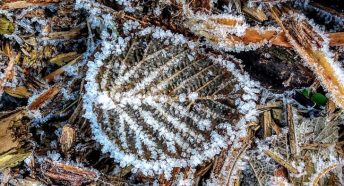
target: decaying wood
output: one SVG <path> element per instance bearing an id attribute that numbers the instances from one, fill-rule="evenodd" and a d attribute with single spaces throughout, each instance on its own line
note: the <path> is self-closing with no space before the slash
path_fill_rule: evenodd
<path id="1" fill-rule="evenodd" d="M 7 152 L 3 154 L 0 155 L 0 171 L 1 171 L 6 168 L 9 168 L 14 167 L 21 163 L 24 160 L 31 155 L 31 152 L 19 151 L 15 151 L 17 152 Z"/>
<path id="2" fill-rule="evenodd" d="M 17 148 L 20 147 L 20 142 L 16 140 L 13 140 L 16 138 L 13 135 L 12 129 L 14 124 L 16 124 L 16 122 L 19 122 L 20 124 L 20 120 L 25 116 L 22 108 L 17 110 L 9 113 L 3 113 L 0 119 L 0 138 L 2 142 L 1 144 L 0 142 L 0 154 L 5 153 L 12 150 Z"/>

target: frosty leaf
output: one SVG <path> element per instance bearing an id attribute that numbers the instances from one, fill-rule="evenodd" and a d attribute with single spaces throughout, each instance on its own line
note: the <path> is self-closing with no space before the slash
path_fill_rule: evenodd
<path id="1" fill-rule="evenodd" d="M 282 134 L 277 137 L 277 139 L 273 140 L 271 145 L 271 149 L 275 152 L 276 152 L 288 160 L 290 159 L 289 145 L 288 141 L 289 142 L 287 135 L 282 133 Z"/>
<path id="2" fill-rule="evenodd" d="M 112 48 L 104 41 L 103 49 L 94 55 L 96 59 L 88 64 L 86 94 L 84 98 L 85 116 L 92 124 L 93 132 L 96 140 L 102 144 L 105 152 L 109 152 L 122 166 L 133 165 L 135 170 L 140 170 L 145 174 L 164 173 L 167 178 L 173 167 L 194 167 L 211 158 L 234 141 L 239 141 L 245 134 L 245 121 L 254 119 L 255 113 L 255 92 L 254 83 L 248 79 L 247 75 L 242 75 L 231 62 L 194 49 L 190 49 L 186 44 L 177 44 L 175 38 L 171 37 L 171 33 L 159 29 L 151 35 L 131 39 L 121 55 L 117 56 L 109 53 Z"/>
<path id="3" fill-rule="evenodd" d="M 317 117 L 319 118 L 309 119 L 303 119 L 300 123 L 298 127 L 297 126 L 299 135 L 298 137 L 299 139 L 303 139 L 302 143 L 306 144 L 317 143 L 335 143 L 338 139 L 338 121 L 333 121 L 329 122 L 326 117 Z"/>
<path id="4" fill-rule="evenodd" d="M 269 182 L 271 175 L 268 174 L 267 170 L 264 169 L 267 168 L 263 166 L 261 162 L 257 161 L 258 160 L 254 157 L 253 157 L 249 160 L 249 164 L 254 173 L 255 176 L 260 186 L 266 185 Z"/>

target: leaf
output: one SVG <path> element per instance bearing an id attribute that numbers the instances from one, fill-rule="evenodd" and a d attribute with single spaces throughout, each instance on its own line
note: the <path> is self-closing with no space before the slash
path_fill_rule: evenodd
<path id="1" fill-rule="evenodd" d="M 153 35 L 132 39 L 124 51 L 120 56 L 113 55 L 107 56 L 101 53 L 94 54 L 105 59 L 94 59 L 95 62 L 102 60 L 102 65 L 96 68 L 96 63 L 90 62 L 88 72 L 94 75 L 87 78 L 84 106 L 86 110 L 85 116 L 92 123 L 95 139 L 103 145 L 106 152 L 110 152 L 118 163 L 124 166 L 131 165 L 145 174 L 151 174 L 161 172 L 168 174 L 175 167 L 196 166 L 218 154 L 222 148 L 226 148 L 230 142 L 229 137 L 235 135 L 235 131 L 230 132 L 232 125 L 239 121 L 244 122 L 243 116 L 252 109 L 254 110 L 252 99 L 255 99 L 253 87 L 243 90 L 239 87 L 244 86 L 240 81 L 245 80 L 245 87 L 253 85 L 248 78 L 235 69 L 235 65 L 227 61 L 194 49 L 190 49 L 186 44 L 173 44 L 174 39 L 156 39 Z M 242 107 L 236 106 L 235 100 L 240 98 L 244 94 L 248 96 L 246 100 L 241 103 Z M 157 33 L 164 36 L 164 31 L 160 29 Z M 105 49 L 99 49 L 103 52 L 109 55 Z M 243 93 L 247 91 L 252 93 Z"/>
<path id="2" fill-rule="evenodd" d="M 234 181 L 234 177 L 239 176 L 237 175 L 238 173 L 237 167 L 240 161 L 240 163 L 242 163 L 242 159 L 245 154 L 246 150 L 250 147 L 250 144 L 249 143 L 245 143 L 240 149 L 233 149 L 232 152 L 230 152 L 226 154 L 227 156 L 224 163 L 223 163 L 221 171 L 217 177 L 220 184 L 221 182 L 221 185 L 232 185 Z"/>
<path id="3" fill-rule="evenodd" d="M 12 34 L 14 31 L 15 27 L 14 23 L 13 23 L 6 18 L 1 16 L 0 14 L 0 34 Z"/>
<path id="4" fill-rule="evenodd" d="M 310 97 L 310 93 L 311 93 L 310 89 L 306 88 L 305 88 L 301 90 L 302 95 L 303 95 L 308 98 Z"/>
<path id="5" fill-rule="evenodd" d="M 326 104 L 328 100 L 328 98 L 322 94 L 320 93 L 316 93 L 312 95 L 311 100 L 318 105 L 322 106 L 326 105 Z"/>
<path id="6" fill-rule="evenodd" d="M 302 142 L 306 144 L 317 143 L 321 143 L 325 144 L 330 143 L 335 143 L 338 139 L 338 120 L 334 121 L 330 121 L 325 117 L 319 117 L 317 118 L 311 119 L 303 118 L 298 126 L 300 134 L 299 138 L 305 140 Z M 313 134 L 311 135 L 308 134 Z"/>

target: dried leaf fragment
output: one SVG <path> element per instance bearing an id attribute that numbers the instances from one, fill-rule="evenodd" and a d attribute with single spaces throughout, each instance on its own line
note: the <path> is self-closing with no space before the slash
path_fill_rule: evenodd
<path id="1" fill-rule="evenodd" d="M 266 15 L 263 10 L 260 10 L 256 8 L 250 7 L 249 7 L 246 5 L 244 5 L 242 9 L 242 11 L 246 14 L 247 14 L 251 16 L 255 19 L 261 22 L 266 21 L 268 19 Z"/>
<path id="2" fill-rule="evenodd" d="M 71 61 L 65 65 L 61 67 L 53 72 L 44 77 L 43 79 L 47 81 L 48 82 L 50 82 L 54 80 L 54 78 L 58 76 L 59 75 L 60 75 L 65 72 L 65 69 L 76 63 L 81 59 L 82 55 L 80 55 L 76 57 Z"/>
<path id="3" fill-rule="evenodd" d="M 6 152 L 5 154 L 1 154 L 0 157 L 0 171 L 1 171 L 5 168 L 14 167 L 21 163 L 24 160 L 31 155 L 31 152 Z"/>
<path id="4" fill-rule="evenodd" d="M 70 53 L 66 53 L 60 54 L 49 60 L 50 63 L 56 64 L 60 66 L 64 65 L 65 63 L 70 61 L 74 59 L 78 56 L 79 56 L 79 54 L 75 52 L 68 52 Z"/>
<path id="5" fill-rule="evenodd" d="M 43 40 L 49 40 L 60 39 L 64 39 L 66 40 L 76 38 L 80 36 L 81 30 L 78 28 L 77 28 L 67 31 L 54 32 L 50 32 L 47 37 L 44 37 Z"/>
<path id="6" fill-rule="evenodd" d="M 28 107 L 29 110 L 35 110 L 39 108 L 43 103 L 51 99 L 56 95 L 57 95 L 60 90 L 60 87 L 56 85 L 50 88 L 46 91 L 44 92 L 33 101 Z"/>

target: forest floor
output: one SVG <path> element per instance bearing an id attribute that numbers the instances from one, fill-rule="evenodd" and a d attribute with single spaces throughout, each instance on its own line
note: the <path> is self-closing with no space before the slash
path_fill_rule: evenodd
<path id="1" fill-rule="evenodd" d="M 282 0 L 167 0 L 163 1 L 153 0 L 3 0 L 0 4 L 0 185 L 230 185 L 344 185 L 344 69 L 344 6 L 341 0 L 320 1 Z"/>

